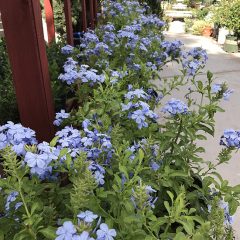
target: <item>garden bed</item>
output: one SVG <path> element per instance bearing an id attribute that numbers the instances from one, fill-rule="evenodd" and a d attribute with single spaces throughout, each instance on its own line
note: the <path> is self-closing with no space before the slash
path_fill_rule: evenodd
<path id="1" fill-rule="evenodd" d="M 231 157 L 231 152 L 240 147 L 240 132 L 233 130 L 226 130 L 219 141 L 223 147 L 219 155 L 215 165 L 201 158 L 202 148 L 197 145 L 198 140 L 207 140 L 208 136 L 214 135 L 214 115 L 222 110 L 219 106 L 220 101 L 231 93 L 226 84 L 213 84 L 213 75 L 208 71 L 207 81 L 195 80 L 197 76 L 205 66 L 207 59 L 206 51 L 200 48 L 185 51 L 180 41 L 166 42 L 162 33 L 165 24 L 157 16 L 150 14 L 149 6 L 133 1 L 105 1 L 103 14 L 99 18 L 99 24 L 96 30 L 85 33 L 78 49 L 68 45 L 62 48 L 62 57 L 67 59 L 58 78 L 65 95 L 70 96 L 67 102 L 67 109 L 58 112 L 54 123 L 58 128 L 55 138 L 49 143 L 37 141 L 34 131 L 10 122 L 0 127 L 0 153 L 2 160 L 4 178 L 0 179 L 1 194 L 0 199 L 0 235 L 5 239 L 87 239 L 107 240 L 118 239 L 130 240 L 173 239 L 233 239 L 232 218 L 239 204 L 240 186 L 229 186 L 216 171 L 217 166 L 228 162 Z M 161 70 L 168 63 L 173 61 L 179 62 L 182 66 L 181 75 L 168 79 L 161 79 Z M 184 100 L 172 99 L 164 104 L 164 98 L 185 85 L 189 86 Z M 155 113 L 156 109 L 164 114 L 161 118 Z M 161 84 L 157 88 L 153 83 L 160 80 Z"/>

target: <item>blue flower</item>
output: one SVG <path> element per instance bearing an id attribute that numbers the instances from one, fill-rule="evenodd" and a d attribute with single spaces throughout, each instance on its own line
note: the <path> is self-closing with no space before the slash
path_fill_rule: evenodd
<path id="1" fill-rule="evenodd" d="M 79 76 L 82 82 L 85 83 L 90 83 L 92 85 L 99 82 L 99 83 L 103 83 L 105 80 L 105 78 L 103 74 L 99 75 L 97 73 L 99 72 L 95 69 L 89 69 L 88 71 L 89 66 L 85 65 L 81 65 L 79 73 Z"/>
<path id="2" fill-rule="evenodd" d="M 34 131 L 29 128 L 24 127 L 20 124 L 13 124 L 15 123 L 9 121 L 6 125 L 0 126 L 0 150 L 5 148 L 7 146 L 11 146 L 14 152 L 18 155 L 25 155 L 26 151 L 25 152 L 25 147 L 26 145 L 30 145 L 37 144 L 36 135 Z"/>
<path id="3" fill-rule="evenodd" d="M 230 215 L 229 208 L 229 204 L 226 202 L 222 200 L 222 202 L 221 200 L 219 204 L 220 208 L 222 208 L 224 211 L 224 224 L 228 225 L 232 225 L 233 223 L 233 216 Z"/>
<path id="4" fill-rule="evenodd" d="M 151 167 L 153 171 L 157 171 L 160 167 L 160 165 L 155 162 L 152 162 L 151 165 Z"/>
<path id="5" fill-rule="evenodd" d="M 105 181 L 104 179 L 104 175 L 99 171 L 95 171 L 94 176 L 95 179 L 99 186 L 100 185 L 104 185 Z"/>
<path id="6" fill-rule="evenodd" d="M 90 120 L 89 119 L 85 119 L 82 123 L 82 127 L 85 129 L 89 129 L 88 128 L 91 124 Z"/>
<path id="7" fill-rule="evenodd" d="M 72 239 L 73 240 L 93 240 L 95 239 L 90 237 L 88 232 L 84 231 L 80 234 L 82 235 L 74 235 Z"/>
<path id="8" fill-rule="evenodd" d="M 95 43 L 95 44 L 99 42 L 99 38 L 98 37 L 94 32 L 95 31 L 89 31 L 85 33 L 84 34 L 83 38 L 81 38 L 81 42 L 80 47 L 83 48 L 88 48 L 89 44 Z"/>
<path id="9" fill-rule="evenodd" d="M 62 53 L 67 55 L 72 53 L 74 48 L 74 47 L 70 45 L 67 45 L 63 47 L 62 46 L 61 51 Z"/>
<path id="10" fill-rule="evenodd" d="M 58 228 L 56 232 L 56 234 L 59 236 L 54 240 L 72 240 L 74 235 L 77 231 L 75 227 L 71 221 L 67 221 L 65 222 L 64 222 L 63 226 Z"/>
<path id="11" fill-rule="evenodd" d="M 223 91 L 223 99 L 227 101 L 227 99 L 228 101 L 230 96 L 234 91 L 230 89 L 225 89 L 227 88 L 223 85 L 225 84 L 221 84 L 217 83 L 218 84 L 213 84 L 212 89 L 212 93 L 216 94 L 222 91 Z"/>
<path id="12" fill-rule="evenodd" d="M 222 84 L 213 84 L 212 87 L 211 91 L 212 89 L 212 93 L 217 93 L 221 91 L 222 89 Z"/>
<path id="13" fill-rule="evenodd" d="M 54 125 L 59 126 L 60 126 L 60 125 L 63 121 L 63 120 L 68 118 L 70 115 L 70 114 L 65 112 L 65 110 L 61 110 L 60 112 L 56 113 L 56 119 L 53 123 Z"/>
<path id="14" fill-rule="evenodd" d="M 182 114 L 186 114 L 188 113 L 188 109 L 187 105 L 183 102 L 179 100 L 175 99 L 171 99 L 171 100 L 167 102 L 165 106 L 163 107 L 162 112 L 166 113 L 170 113 L 171 115 Z"/>
<path id="15" fill-rule="evenodd" d="M 116 229 L 109 229 L 107 224 L 103 223 L 100 226 L 100 227 L 99 231 L 98 229 L 96 233 L 97 235 L 97 240 L 114 240 L 114 236 L 115 238 L 117 234 L 115 230 Z"/>
<path id="16" fill-rule="evenodd" d="M 230 96 L 233 92 L 234 91 L 229 89 L 223 93 L 224 100 L 229 100 Z"/>
<path id="17" fill-rule="evenodd" d="M 125 93 L 125 98 L 126 98 L 130 100 L 134 98 L 135 97 L 139 98 L 137 99 L 141 98 L 146 99 L 148 98 L 148 94 L 141 89 L 135 89 L 137 90 L 129 91 L 126 95 Z"/>
<path id="18" fill-rule="evenodd" d="M 79 77 L 78 68 L 77 70 L 78 63 L 71 58 L 68 58 L 64 65 L 64 74 L 60 74 L 58 78 L 60 80 L 67 83 L 69 85 L 73 84 Z"/>
<path id="19" fill-rule="evenodd" d="M 132 108 L 134 105 L 132 102 L 127 103 L 129 104 L 121 104 L 122 108 L 122 111 L 126 111 Z"/>
<path id="20" fill-rule="evenodd" d="M 29 152 L 27 152 L 24 160 L 29 167 L 30 167 L 32 175 L 33 174 L 35 174 L 42 178 L 45 177 L 46 174 L 51 173 L 52 169 L 53 168 L 49 166 L 49 163 L 52 161 L 46 153 L 41 154 L 37 154 Z"/>
<path id="21" fill-rule="evenodd" d="M 81 213 L 77 215 L 77 217 L 87 223 L 92 223 L 96 218 L 97 220 L 98 215 L 94 214 L 90 211 L 88 210 L 84 212 L 81 212 Z"/>
<path id="22" fill-rule="evenodd" d="M 196 74 L 198 70 L 204 67 L 208 58 L 206 51 L 206 50 L 203 49 L 198 47 L 196 48 L 194 48 L 189 51 L 182 54 L 183 59 L 182 62 L 183 67 L 187 70 L 188 75 L 192 76 Z"/>
<path id="23" fill-rule="evenodd" d="M 18 192 L 14 191 L 10 193 L 7 198 L 5 206 L 6 211 L 9 211 L 10 209 L 10 204 L 15 201 L 16 201 L 17 197 L 19 194 Z M 23 204 L 21 203 L 18 203 L 18 205 L 16 203 L 15 208 L 15 210 Z M 20 204 L 20 206 L 19 205 Z"/>
<path id="24" fill-rule="evenodd" d="M 142 110 L 137 110 L 132 113 L 130 118 L 134 120 L 138 125 L 139 130 L 140 129 L 144 127 L 147 127 L 148 125 L 148 123 L 144 121 L 146 120 L 144 113 L 143 114 Z"/>
<path id="25" fill-rule="evenodd" d="M 228 129 L 224 130 L 224 132 L 223 136 L 222 136 L 220 141 L 220 145 L 223 145 L 227 147 L 233 147 L 240 148 L 240 131 L 236 131 L 232 129 Z"/>
<path id="26" fill-rule="evenodd" d="M 158 192 L 150 186 L 146 186 L 146 187 L 145 189 L 148 196 L 148 200 L 146 204 L 150 206 L 151 208 L 155 208 L 155 205 L 154 205 L 158 198 L 159 197 L 155 197 L 155 199 L 151 194 Z"/>
<path id="27" fill-rule="evenodd" d="M 100 185 L 104 185 L 105 181 L 104 180 L 105 169 L 103 167 L 96 163 L 92 162 L 89 166 L 88 168 L 92 173 L 95 179 L 99 186 Z"/>
<path id="28" fill-rule="evenodd" d="M 101 28 L 103 31 L 107 31 L 111 32 L 115 30 L 115 28 L 113 24 L 109 23 L 108 23 L 105 25 L 101 26 Z"/>
<path id="29" fill-rule="evenodd" d="M 121 30 L 119 30 L 117 36 L 119 38 L 128 38 L 128 39 L 137 41 L 138 40 L 138 36 L 136 35 L 132 32 Z"/>

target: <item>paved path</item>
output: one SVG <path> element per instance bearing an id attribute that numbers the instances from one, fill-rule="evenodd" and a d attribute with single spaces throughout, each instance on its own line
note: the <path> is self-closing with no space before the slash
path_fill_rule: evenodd
<path id="1" fill-rule="evenodd" d="M 216 83 L 226 82 L 231 89 L 234 89 L 234 94 L 231 96 L 229 101 L 222 101 L 221 106 L 226 110 L 225 113 L 218 113 L 216 116 L 216 131 L 215 136 L 208 139 L 208 141 L 200 144 L 206 148 L 206 158 L 213 161 L 218 154 L 221 148 L 219 145 L 219 140 L 225 128 L 240 129 L 240 53 L 232 54 L 225 53 L 217 43 L 210 38 L 199 36 L 195 36 L 188 34 L 182 34 L 166 33 L 166 40 L 173 40 L 177 39 L 182 41 L 184 43 L 186 48 L 198 47 L 200 46 L 207 50 L 209 58 L 205 71 L 209 70 L 214 73 Z M 218 170 L 225 179 L 229 180 L 230 184 L 235 185 L 240 184 L 240 152 L 238 152 L 233 157 L 228 165 L 222 165 Z M 177 64 L 173 64 L 171 63 L 164 69 L 162 77 L 170 77 L 179 73 Z M 236 239 L 240 240 L 240 207 L 239 210 L 235 216 L 234 227 L 236 231 Z M 177 93 L 181 97 L 181 93 Z M 206 76 L 200 76 L 203 78 Z"/>

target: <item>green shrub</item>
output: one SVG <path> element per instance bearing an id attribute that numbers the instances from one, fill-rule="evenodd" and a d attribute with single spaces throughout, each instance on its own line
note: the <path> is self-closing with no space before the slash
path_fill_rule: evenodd
<path id="1" fill-rule="evenodd" d="M 220 24 L 220 26 L 228 28 L 230 31 L 234 31 L 232 32 L 237 35 L 240 34 L 240 0 L 236 0 L 230 1 L 226 0 L 222 0 L 219 5 L 214 12 L 214 19 L 216 23 Z"/>
<path id="2" fill-rule="evenodd" d="M 12 73 L 11 71 L 7 53 L 6 48 L 5 40 L 4 39 L 0 39 L 0 125 L 4 123 L 9 120 L 14 121 L 19 121 L 18 109 L 17 106 L 15 93 L 13 85 L 12 77 Z"/>
<path id="3" fill-rule="evenodd" d="M 209 26 L 211 25 L 207 22 L 203 20 L 197 20 L 195 21 L 194 22 L 192 28 L 192 33 L 196 35 L 201 35 L 205 27 Z"/>

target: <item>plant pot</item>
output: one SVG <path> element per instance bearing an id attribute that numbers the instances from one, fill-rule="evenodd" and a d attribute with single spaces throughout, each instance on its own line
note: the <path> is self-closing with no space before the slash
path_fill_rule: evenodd
<path id="1" fill-rule="evenodd" d="M 223 49 L 224 49 L 224 51 L 231 53 L 237 53 L 238 51 L 238 46 L 237 37 L 231 35 L 227 35 L 226 38 Z"/>
<path id="2" fill-rule="evenodd" d="M 224 44 L 226 39 L 226 36 L 229 34 L 229 30 L 225 29 L 227 28 L 221 28 L 219 29 L 218 40 L 219 45 L 220 44 Z"/>
<path id="3" fill-rule="evenodd" d="M 212 27 L 208 26 L 204 28 L 202 34 L 204 36 L 210 37 L 213 31 Z"/>

